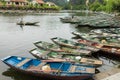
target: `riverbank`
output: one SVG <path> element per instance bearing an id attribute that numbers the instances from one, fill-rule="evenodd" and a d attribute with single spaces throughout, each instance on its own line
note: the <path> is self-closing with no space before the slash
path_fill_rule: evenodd
<path id="1" fill-rule="evenodd" d="M 7 13 L 21 13 L 22 15 L 22 13 L 26 14 L 33 13 L 56 13 L 60 11 L 57 10 L 0 10 L 0 13 L 4 13 L 2 14 Z"/>
<path id="2" fill-rule="evenodd" d="M 120 68 L 113 68 L 113 69 L 102 72 L 95 75 L 94 78 L 96 80 L 119 80 L 120 78 Z"/>
<path id="3" fill-rule="evenodd" d="M 118 18 L 120 13 L 115 13 L 117 14 L 113 13 L 109 13 L 111 14 L 104 12 L 96 12 L 84 10 L 6 10 L 0 9 L 0 13 L 4 13 L 2 14 L 7 13 L 19 13 L 23 14 L 24 12 L 24 14 L 37 13 L 82 13 L 80 12 L 87 13 L 91 13 L 100 14 L 107 15 L 115 17 L 116 15 Z"/>

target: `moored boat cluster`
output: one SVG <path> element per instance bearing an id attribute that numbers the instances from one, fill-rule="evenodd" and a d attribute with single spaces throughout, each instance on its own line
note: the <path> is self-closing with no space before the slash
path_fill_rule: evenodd
<path id="1" fill-rule="evenodd" d="M 99 51 L 100 49 L 93 46 L 92 48 L 92 46 L 70 40 L 58 37 L 54 37 L 56 38 L 51 38 L 51 40 L 55 43 L 51 43 L 43 41 L 39 41 L 34 43 L 34 45 L 37 47 L 29 51 L 33 56 L 37 58 L 37 59 L 30 58 L 17 56 L 8 56 L 2 59 L 2 61 L 13 69 L 23 73 L 39 77 L 46 77 L 51 79 L 60 80 L 74 80 L 72 79 L 79 80 L 83 80 L 88 79 L 93 77 L 93 76 L 96 72 L 96 68 L 102 65 L 103 63 L 102 61 L 92 56 L 92 54 L 93 54 Z"/>
<path id="2" fill-rule="evenodd" d="M 117 18 L 116 17 L 105 14 L 103 14 L 99 13 L 98 15 L 98 13 L 90 16 L 76 16 L 68 17 L 60 18 L 60 21 L 64 23 L 69 23 L 78 25 L 76 26 L 79 27 L 88 27 L 93 29 L 94 27 L 94 29 L 99 28 L 120 28 L 120 20 Z"/>
<path id="3" fill-rule="evenodd" d="M 107 57 L 111 57 L 113 58 L 114 56 L 114 59 L 120 60 L 120 43 L 119 45 L 120 39 L 119 30 L 120 30 L 119 28 L 115 29 L 111 29 L 111 28 L 109 29 L 99 29 L 91 30 L 89 33 L 85 34 L 87 33 L 82 33 L 72 32 L 72 34 L 76 36 L 78 38 L 77 41 L 77 42 L 85 44 L 91 46 L 95 47 L 101 50 L 98 51 L 99 54 L 106 55 Z"/>
<path id="4" fill-rule="evenodd" d="M 72 34 L 76 36 L 79 39 L 73 40 L 69 40 L 64 38 L 58 37 L 51 38 L 51 39 L 53 42 L 53 43 L 42 41 L 35 42 L 34 45 L 37 47 L 33 49 L 28 52 L 36 58 L 37 59 L 32 58 L 17 56 L 8 56 L 0 60 L 2 60 L 2 61 L 13 69 L 20 72 L 30 75 L 52 79 L 59 80 L 74 80 L 72 79 L 79 80 L 83 80 L 91 78 L 96 74 L 96 69 L 101 66 L 103 65 L 103 61 L 99 60 L 101 59 L 92 56 L 96 54 L 105 55 L 108 57 L 110 56 L 120 60 L 120 50 L 119 41 L 120 35 L 115 33 L 116 31 L 115 29 L 110 29 L 104 30 L 106 29 L 102 29 L 98 30 L 93 30 L 89 33 L 82 33 L 72 32 Z M 119 32 L 118 28 L 117 31 L 117 32 Z"/>

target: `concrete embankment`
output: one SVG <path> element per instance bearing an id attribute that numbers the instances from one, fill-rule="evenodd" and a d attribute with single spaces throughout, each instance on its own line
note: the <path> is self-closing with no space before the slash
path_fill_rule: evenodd
<path id="1" fill-rule="evenodd" d="M 103 72 L 96 74 L 94 77 L 95 80 L 120 80 L 120 68 L 113 68 L 113 69 Z"/>

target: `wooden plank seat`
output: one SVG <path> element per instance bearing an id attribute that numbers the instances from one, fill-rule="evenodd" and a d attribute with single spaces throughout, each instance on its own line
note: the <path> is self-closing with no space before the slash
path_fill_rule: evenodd
<path id="1" fill-rule="evenodd" d="M 94 60 L 87 58 L 89 59 L 85 58 L 82 58 L 80 62 L 91 64 L 96 64 L 101 65 L 102 63 L 102 61 L 98 60 Z"/>
<path id="2" fill-rule="evenodd" d="M 75 70 L 76 66 L 72 65 L 71 66 L 69 70 L 69 72 L 75 72 Z"/>
<path id="3" fill-rule="evenodd" d="M 28 70 L 32 69 L 36 69 L 40 70 L 42 67 L 43 66 L 47 63 L 46 62 L 42 62 L 37 66 L 31 65 L 28 69 Z"/>
<path id="4" fill-rule="evenodd" d="M 16 65 L 18 67 L 20 67 L 31 60 L 32 59 L 26 59 Z"/>

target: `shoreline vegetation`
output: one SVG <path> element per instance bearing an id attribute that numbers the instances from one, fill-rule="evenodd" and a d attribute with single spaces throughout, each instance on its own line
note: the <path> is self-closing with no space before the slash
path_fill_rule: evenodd
<path id="1" fill-rule="evenodd" d="M 32 14 L 45 13 L 82 13 L 80 12 L 87 13 L 92 13 L 101 14 L 105 15 L 103 14 L 108 15 L 109 15 L 113 17 L 117 17 L 115 16 L 120 17 L 120 13 L 109 13 L 102 11 L 97 11 L 99 12 L 94 11 L 80 10 L 56 10 L 52 9 L 54 10 L 50 9 L 40 9 L 42 10 L 38 9 L 33 10 L 35 9 L 33 9 L 29 10 L 31 9 L 27 10 L 21 10 L 7 9 L 0 9 L 0 14 L 15 14 L 13 13 L 22 14 Z"/>
<path id="2" fill-rule="evenodd" d="M 6 13 L 19 13 L 17 14 L 22 13 L 20 14 L 25 13 L 27 14 L 28 12 L 28 14 L 31 13 L 55 13 L 60 11 L 54 10 L 0 10 L 0 13 L 6 14 L 4 13 L 8 14 Z"/>
<path id="3" fill-rule="evenodd" d="M 36 13 L 41 12 L 52 12 L 50 11 L 55 12 L 61 10 L 61 7 L 60 7 L 55 4 L 51 2 L 45 2 L 41 0 L 42 1 L 34 1 L 36 2 L 32 1 L 27 0 L 26 2 L 26 0 L 20 1 L 17 0 L 13 1 L 6 1 L 2 0 L 4 1 L 0 1 L 0 13 L 21 13 L 34 12 L 38 12 Z"/>
<path id="4" fill-rule="evenodd" d="M 111 4 L 108 3 L 117 2 L 117 1 L 112 0 L 112 2 L 107 1 L 109 2 L 106 2 L 105 0 L 101 2 L 97 0 L 93 2 L 89 2 L 88 4 L 88 8 L 86 10 L 86 6 L 81 3 L 82 4 L 80 8 L 80 10 L 73 10 L 77 8 L 74 7 L 79 5 L 74 5 L 74 4 L 69 2 L 68 4 L 70 4 L 65 6 L 70 7 L 66 9 L 68 10 L 61 10 L 64 9 L 63 7 L 55 5 L 55 4 L 50 6 L 45 3 L 43 4 L 37 4 L 39 3 L 34 4 L 29 2 L 27 3 L 23 3 L 25 4 L 24 6 L 20 6 L 19 4 L 19 6 L 12 3 L 9 7 L 7 4 L 7 2 L 1 2 L 0 7 L 0 13 L 28 13 L 26 14 L 33 13 L 59 13 L 57 12 L 62 13 L 66 12 L 70 13 L 79 12 L 77 13 L 82 12 L 88 13 L 86 12 L 91 13 L 98 13 L 107 14 L 113 16 L 120 16 L 120 12 L 119 12 L 118 8 L 114 8 L 115 6 Z M 109 7 L 111 5 L 113 7 Z M 116 6 L 118 7 L 117 3 Z M 84 5 L 84 9 L 83 7 Z M 72 6 L 72 10 L 71 8 Z M 108 10 L 108 6 L 109 8 Z M 103 4 L 104 2 L 104 5 Z M 104 10 L 103 8 L 104 7 Z"/>

